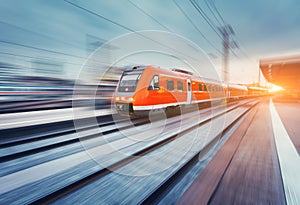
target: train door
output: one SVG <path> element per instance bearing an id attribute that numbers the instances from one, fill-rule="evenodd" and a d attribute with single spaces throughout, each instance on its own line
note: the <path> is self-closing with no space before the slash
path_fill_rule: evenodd
<path id="1" fill-rule="evenodd" d="M 192 93 L 191 84 L 191 80 L 189 79 L 187 79 L 187 104 L 191 104 Z"/>

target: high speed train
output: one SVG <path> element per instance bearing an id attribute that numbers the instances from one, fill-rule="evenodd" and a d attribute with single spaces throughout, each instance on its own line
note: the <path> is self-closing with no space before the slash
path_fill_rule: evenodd
<path id="1" fill-rule="evenodd" d="M 231 84 L 226 84 L 220 81 L 201 78 L 188 71 L 177 69 L 170 70 L 152 66 L 136 66 L 124 71 L 117 86 L 113 99 L 114 105 L 120 115 L 133 116 L 143 115 L 151 110 L 164 109 L 172 107 L 189 106 L 189 105 L 222 100 L 235 99 L 246 97 L 252 94 L 245 85 Z M 254 87 L 251 92 L 259 93 Z"/>

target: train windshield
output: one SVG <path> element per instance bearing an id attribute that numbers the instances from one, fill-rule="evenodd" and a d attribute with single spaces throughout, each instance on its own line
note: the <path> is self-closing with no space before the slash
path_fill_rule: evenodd
<path id="1" fill-rule="evenodd" d="M 119 84 L 118 91 L 121 92 L 134 92 L 135 90 L 142 73 L 141 72 L 139 73 L 135 72 L 131 73 L 129 72 L 125 72 L 122 77 Z"/>

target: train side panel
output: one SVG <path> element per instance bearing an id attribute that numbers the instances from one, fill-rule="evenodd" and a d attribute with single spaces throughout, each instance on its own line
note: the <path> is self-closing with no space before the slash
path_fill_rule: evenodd
<path id="1" fill-rule="evenodd" d="M 243 85 L 231 84 L 226 84 L 218 81 L 200 78 L 189 73 L 182 73 L 151 66 L 147 66 L 145 67 L 137 67 L 124 71 L 123 76 L 128 74 L 120 80 L 118 87 L 124 85 L 126 87 L 121 89 L 117 88 L 114 99 L 115 106 L 120 113 L 124 111 L 126 113 L 133 114 L 137 111 L 147 111 L 175 106 L 200 103 L 227 99 L 238 99 L 249 95 L 247 87 Z M 191 101 L 187 98 L 191 95 Z M 257 91 L 252 91 L 252 94 Z M 127 88 L 128 85 L 132 86 Z M 189 89 L 189 84 L 190 86 L 190 92 Z"/>

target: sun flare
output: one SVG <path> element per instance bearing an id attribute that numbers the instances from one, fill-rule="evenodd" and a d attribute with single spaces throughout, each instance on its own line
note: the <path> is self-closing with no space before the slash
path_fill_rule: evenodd
<path id="1" fill-rule="evenodd" d="M 276 92 L 284 90 L 285 89 L 281 87 L 274 84 L 271 84 L 269 91 L 270 92 Z"/>

